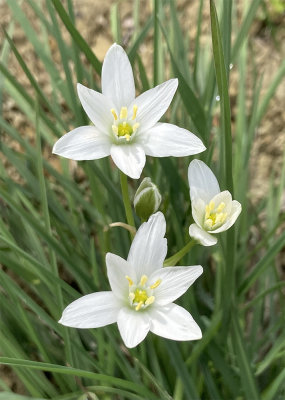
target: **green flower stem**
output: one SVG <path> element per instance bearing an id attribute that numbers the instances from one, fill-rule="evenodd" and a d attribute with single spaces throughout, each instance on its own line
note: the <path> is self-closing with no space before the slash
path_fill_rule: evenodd
<path id="1" fill-rule="evenodd" d="M 189 241 L 184 247 L 175 254 L 164 261 L 164 266 L 175 266 L 190 250 L 197 242 L 194 240 Z"/>
<path id="2" fill-rule="evenodd" d="M 124 173 L 120 171 L 120 178 L 121 188 L 124 206 L 128 225 L 135 227 L 134 219 L 128 191 L 128 186 L 127 177 Z M 130 231 L 131 240 L 132 239 L 134 238 L 134 233 Z"/>

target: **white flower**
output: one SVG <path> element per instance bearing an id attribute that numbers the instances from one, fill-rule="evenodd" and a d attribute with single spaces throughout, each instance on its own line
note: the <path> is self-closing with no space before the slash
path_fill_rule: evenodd
<path id="1" fill-rule="evenodd" d="M 201 266 L 177 267 L 162 267 L 167 251 L 167 241 L 164 237 L 166 228 L 165 219 L 163 213 L 159 212 L 151 216 L 149 220 L 141 225 L 132 243 L 127 261 L 112 253 L 106 254 L 107 273 L 112 291 L 99 292 L 84 296 L 73 302 L 65 309 L 59 322 L 66 326 L 81 328 L 98 328 L 116 322 L 125 345 L 131 348 L 139 344 L 146 336 L 149 331 L 169 339 L 178 340 L 196 340 L 202 337 L 200 329 L 188 311 L 172 302 L 184 293 L 197 278 L 202 274 L 203 270 Z"/>
<path id="2" fill-rule="evenodd" d="M 188 176 L 192 206 L 192 213 L 195 223 L 189 226 L 189 235 L 205 246 L 211 246 L 217 244 L 217 238 L 213 234 L 222 232 L 230 228 L 235 222 L 241 211 L 241 204 L 237 201 L 232 199 L 231 193 L 228 191 L 221 192 L 217 179 L 209 167 L 203 162 L 199 160 L 194 160 L 189 164 Z"/>
<path id="3" fill-rule="evenodd" d="M 146 155 L 158 157 L 175 156 L 180 157 L 200 153 L 206 149 L 200 139 L 191 132 L 168 123 L 158 123 L 158 121 L 167 110 L 177 89 L 178 79 L 172 79 L 147 91 L 136 98 L 133 73 L 128 57 L 121 46 L 113 44 L 108 51 L 103 62 L 102 73 L 102 94 L 78 84 L 78 95 L 84 109 L 94 126 L 85 126 L 77 128 L 66 134 L 56 142 L 53 148 L 53 153 L 75 160 L 90 160 L 102 158 L 110 155 L 118 168 L 131 178 L 139 179 L 146 160 Z"/>

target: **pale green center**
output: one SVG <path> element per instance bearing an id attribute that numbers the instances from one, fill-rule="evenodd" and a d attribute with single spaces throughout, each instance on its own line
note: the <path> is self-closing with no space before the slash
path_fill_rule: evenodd
<path id="1" fill-rule="evenodd" d="M 128 111 L 127 107 L 123 107 L 121 108 L 119 116 L 117 114 L 115 110 L 116 109 L 111 109 L 111 112 L 114 118 L 114 121 L 112 127 L 113 134 L 114 134 L 116 138 L 121 140 L 124 139 L 128 142 L 131 140 L 132 135 L 136 132 L 139 127 L 139 123 L 137 122 L 136 121 L 136 116 L 138 107 L 134 104 L 133 109 L 132 117 L 128 119 Z"/>
<path id="2" fill-rule="evenodd" d="M 154 290 L 161 284 L 161 280 L 159 279 L 151 285 L 147 285 L 148 278 L 146 275 L 142 275 L 139 283 L 136 286 L 129 276 L 125 276 L 129 283 L 129 295 L 128 297 L 130 306 L 137 311 L 142 310 L 153 304 L 155 300 L 155 296 L 153 294 Z"/>
<path id="3" fill-rule="evenodd" d="M 223 211 L 225 207 L 225 202 L 221 202 L 216 208 L 214 201 L 212 199 L 210 202 L 205 208 L 204 225 L 207 230 L 212 230 L 216 229 L 224 223 L 227 218 L 227 213 Z"/>

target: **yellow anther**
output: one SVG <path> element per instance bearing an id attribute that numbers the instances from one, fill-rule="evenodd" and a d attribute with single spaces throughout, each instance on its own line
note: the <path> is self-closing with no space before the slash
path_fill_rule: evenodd
<path id="1" fill-rule="evenodd" d="M 126 141 L 130 141 L 130 135 L 129 134 L 125 134 Z"/>
<path id="2" fill-rule="evenodd" d="M 115 109 L 111 109 L 111 113 L 113 114 L 115 120 L 119 119 L 118 118 L 117 115 L 115 111 Z"/>
<path id="3" fill-rule="evenodd" d="M 139 123 L 135 123 L 132 127 L 134 133 L 137 129 L 138 129 L 140 124 Z"/>
<path id="4" fill-rule="evenodd" d="M 135 308 L 136 311 L 139 311 L 141 308 L 143 304 L 143 301 L 140 301 Z"/>
<path id="5" fill-rule="evenodd" d="M 143 286 L 145 285 L 148 279 L 149 278 L 145 275 L 142 275 L 140 282 L 140 285 Z"/>
<path id="6" fill-rule="evenodd" d="M 205 221 L 205 225 L 209 228 L 212 228 L 213 224 L 213 220 L 212 219 L 208 219 Z"/>
<path id="7" fill-rule="evenodd" d="M 217 208 L 217 212 L 220 213 L 222 212 L 225 207 L 225 203 L 223 202 L 221 202 L 219 206 Z"/>
<path id="8" fill-rule="evenodd" d="M 131 301 L 132 303 L 135 297 L 135 294 L 132 292 L 129 293 L 129 298 Z"/>
<path id="9" fill-rule="evenodd" d="M 123 125 L 123 128 L 126 128 L 127 124 L 125 120 L 122 125 Z"/>
<path id="10" fill-rule="evenodd" d="M 129 282 L 129 286 L 133 286 L 133 282 L 131 278 L 129 276 L 125 276 L 125 277 L 128 281 Z"/>
<path id="11" fill-rule="evenodd" d="M 118 126 L 116 125 L 112 125 L 112 129 L 115 134 L 118 135 Z"/>
<path id="12" fill-rule="evenodd" d="M 214 209 L 215 207 L 215 203 L 211 200 L 209 204 L 205 206 L 205 220 L 209 219 L 211 215 L 211 213 Z"/>
<path id="13" fill-rule="evenodd" d="M 138 108 L 138 106 L 136 105 L 133 106 L 133 112 L 132 119 L 133 121 L 136 117 L 137 112 Z"/>
<path id="14" fill-rule="evenodd" d="M 154 296 L 150 296 L 145 302 L 146 307 L 147 306 L 151 304 L 155 301 L 155 297 Z"/>
<path id="15" fill-rule="evenodd" d="M 150 286 L 151 289 L 155 289 L 156 288 L 160 285 L 161 281 L 161 279 L 158 279 L 154 284 Z"/>
<path id="16" fill-rule="evenodd" d="M 127 107 L 122 107 L 120 113 L 120 119 L 126 119 L 128 114 L 128 112 Z"/>

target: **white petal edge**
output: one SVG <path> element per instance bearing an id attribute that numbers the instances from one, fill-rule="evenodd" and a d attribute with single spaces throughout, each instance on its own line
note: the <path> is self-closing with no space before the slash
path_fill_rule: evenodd
<path id="1" fill-rule="evenodd" d="M 194 239 L 198 241 L 201 245 L 206 246 L 212 246 L 216 244 L 217 242 L 217 238 L 204 230 L 201 228 L 196 224 L 191 224 L 189 228 L 189 235 Z"/>
<path id="2" fill-rule="evenodd" d="M 117 167 L 125 174 L 129 176 L 130 178 L 135 179 L 139 179 L 145 164 L 146 160 L 145 153 L 143 149 L 140 145 L 136 144 L 127 144 L 117 145 L 113 144 L 111 147 L 110 152 L 112 158 Z"/>
<path id="3" fill-rule="evenodd" d="M 165 267 L 160 270 L 153 273 L 149 279 L 149 284 L 153 285 L 159 278 L 161 281 L 160 285 L 155 289 L 153 294 L 155 297 L 155 305 L 163 306 L 173 302 L 182 295 L 183 295 L 199 276 L 203 273 L 203 269 L 201 265 L 196 265 L 194 266 L 189 266 Z"/>
<path id="4" fill-rule="evenodd" d="M 59 139 L 55 144 L 52 151 L 53 153 L 61 156 L 67 158 L 74 160 L 90 160 L 99 159 L 110 155 L 110 149 L 111 145 L 108 137 L 100 132 L 93 126 L 83 126 L 75 129 L 66 134 Z"/>
<path id="5" fill-rule="evenodd" d="M 180 157 L 197 154 L 203 152 L 206 148 L 198 137 L 189 131 L 172 124 L 164 123 L 158 123 L 148 130 L 145 135 L 142 131 L 141 136 L 143 139 L 143 145 L 146 155 L 157 157 L 166 157 L 171 156 Z M 143 124 L 141 129 L 144 129 Z"/>
<path id="6" fill-rule="evenodd" d="M 178 341 L 197 340 L 202 338 L 202 334 L 200 328 L 194 320 L 190 313 L 182 307 L 172 303 L 166 306 L 158 308 L 153 308 L 150 314 L 151 318 L 151 322 L 150 331 L 156 334 L 165 338 L 174 340 Z"/>
<path id="7" fill-rule="evenodd" d="M 119 256 L 112 253 L 106 253 L 106 259 L 107 273 L 109 281 L 112 291 L 117 298 L 124 301 L 128 298 L 129 289 L 128 291 L 129 285 L 126 276 L 128 276 L 132 279 L 135 279 L 135 274 L 131 265 L 125 260 Z"/>
<path id="8" fill-rule="evenodd" d="M 202 199 L 198 198 L 194 198 L 192 202 L 192 215 L 194 220 L 198 226 L 202 229 L 203 223 L 204 225 L 205 212 L 205 208 L 206 204 L 205 203 Z"/>
<path id="9" fill-rule="evenodd" d="M 122 47 L 114 43 L 109 49 L 105 57 L 102 68 L 102 93 L 114 102 L 118 114 L 123 106 L 127 107 L 135 99 L 135 90 L 134 79 L 131 65 L 126 53 Z"/>
<path id="10" fill-rule="evenodd" d="M 90 294 L 82 297 L 76 300 L 66 307 L 59 322 L 63 325 L 76 328 L 96 328 L 115 323 L 119 312 L 120 304 L 111 291 L 108 292 L 99 292 Z"/>
<path id="11" fill-rule="evenodd" d="M 193 160 L 190 164 L 188 170 L 188 177 L 190 189 L 190 196 L 192 201 L 196 198 L 201 198 L 207 203 L 217 194 L 221 191 L 217 180 L 215 176 L 209 167 L 205 163 L 200 160 Z"/>
<path id="12" fill-rule="evenodd" d="M 144 312 L 138 312 L 129 308 L 125 307 L 120 310 L 118 317 L 118 321 L 117 319 L 118 328 L 120 332 L 122 338 L 127 348 L 132 348 L 136 346 L 144 340 L 149 331 L 150 327 L 150 319 L 148 313 Z"/>
<path id="13" fill-rule="evenodd" d="M 136 98 L 130 106 L 130 109 L 132 109 L 133 105 L 137 105 L 137 120 L 140 124 L 140 130 L 145 131 L 156 124 L 168 108 L 177 89 L 178 83 L 178 79 L 171 79 L 145 92 Z"/>
<path id="14" fill-rule="evenodd" d="M 111 128 L 113 121 L 113 116 L 111 110 L 114 106 L 112 101 L 102 94 L 86 87 L 79 83 L 78 82 L 77 87 L 78 95 L 81 103 L 86 113 L 95 126 L 101 131 L 107 134 Z"/>
<path id="15" fill-rule="evenodd" d="M 211 232 L 214 233 L 219 233 L 228 230 L 236 221 L 242 210 L 242 206 L 241 205 L 238 201 L 234 200 L 233 202 L 232 200 L 232 206 L 231 213 L 225 223 L 219 228 Z"/>
<path id="16" fill-rule="evenodd" d="M 150 217 L 149 220 L 141 225 L 136 234 L 131 246 L 128 257 L 128 261 L 135 269 L 138 281 L 142 275 L 150 276 L 154 271 L 163 267 L 163 263 L 167 253 L 167 241 L 164 237 L 166 230 L 166 224 L 164 215 L 160 212 L 157 212 Z"/>

